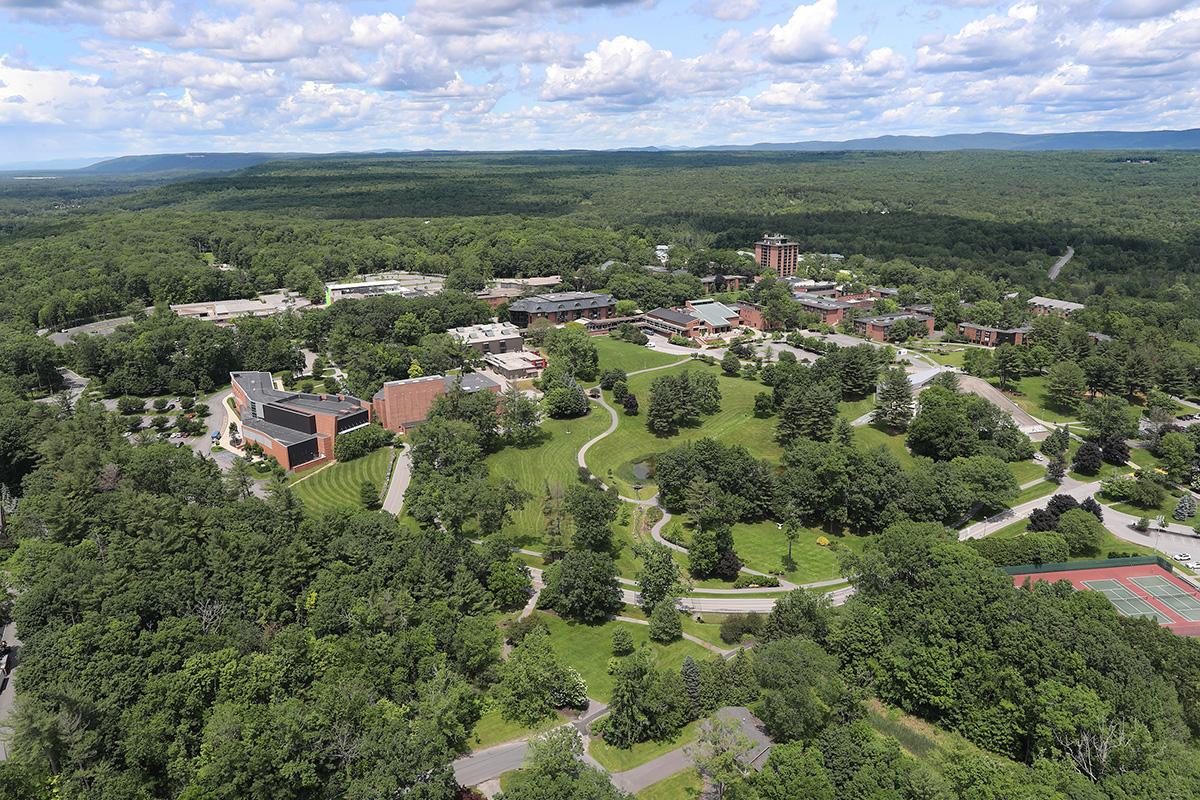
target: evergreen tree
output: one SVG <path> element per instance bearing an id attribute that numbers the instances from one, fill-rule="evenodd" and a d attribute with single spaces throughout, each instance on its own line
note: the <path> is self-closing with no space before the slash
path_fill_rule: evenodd
<path id="1" fill-rule="evenodd" d="M 753 673 L 751 661 L 744 648 L 740 648 L 730 664 L 729 679 L 729 691 L 725 702 L 734 705 L 749 705 L 756 701 L 758 697 L 757 685 Z"/>
<path id="2" fill-rule="evenodd" d="M 1189 519 L 1196 515 L 1197 507 L 1197 502 L 1194 496 L 1190 492 L 1185 492 L 1180 498 L 1171 516 L 1176 520 L 1181 521 Z"/>
<path id="3" fill-rule="evenodd" d="M 625 413 L 628 416 L 636 416 L 639 411 L 639 404 L 635 395 L 631 393 L 627 393 L 622 401 L 622 405 Z"/>
<path id="4" fill-rule="evenodd" d="M 1051 404 L 1062 410 L 1073 412 L 1079 408 L 1083 395 L 1087 389 L 1087 383 L 1083 369 L 1073 361 L 1062 361 L 1051 367 L 1047 372 L 1046 385 L 1046 393 Z"/>
<path id="5" fill-rule="evenodd" d="M 1051 459 L 1047 466 L 1046 473 L 1046 479 L 1054 483 L 1061 483 L 1065 476 L 1067 467 L 1066 463 L 1061 454 L 1056 454 Z"/>
<path id="6" fill-rule="evenodd" d="M 1129 461 L 1130 451 L 1128 444 L 1123 435 L 1112 435 L 1102 440 L 1100 446 L 1103 460 L 1107 463 L 1118 465 L 1124 465 Z"/>
<path id="7" fill-rule="evenodd" d="M 768 392 L 760 392 L 755 395 L 754 404 L 754 416 L 761 418 L 765 418 L 771 416 L 774 412 L 774 400 L 772 394 Z"/>
<path id="8" fill-rule="evenodd" d="M 896 367 L 886 371 L 877 391 L 875 407 L 871 421 L 897 431 L 905 429 L 912 418 L 914 406 L 912 383 L 903 367 Z"/>
<path id="9" fill-rule="evenodd" d="M 722 359 L 721 364 L 721 368 L 725 375 L 732 377 L 736 377 L 741 371 L 741 363 L 736 354 L 733 353 L 732 350 L 727 350 Z"/>
<path id="10" fill-rule="evenodd" d="M 1072 462 L 1072 469 L 1076 472 L 1091 476 L 1098 474 L 1102 466 L 1103 456 L 1100 447 L 1091 441 L 1085 441 L 1076 452 Z"/>
<path id="11" fill-rule="evenodd" d="M 1080 508 L 1094 515 L 1099 521 L 1103 522 L 1103 506 L 1093 497 L 1089 496 L 1080 504 Z"/>
<path id="12" fill-rule="evenodd" d="M 628 655 L 634 651 L 634 640 L 626 627 L 618 627 L 614 629 L 611 638 L 611 650 L 614 656 L 622 657 Z"/>
<path id="13" fill-rule="evenodd" d="M 378 489 L 372 481 L 367 480 L 362 482 L 360 486 L 360 500 L 363 506 L 371 511 L 380 508 L 381 504 Z"/>
<path id="14" fill-rule="evenodd" d="M 1040 447 L 1040 452 L 1047 456 L 1063 455 L 1068 449 L 1070 444 L 1070 436 L 1066 426 L 1059 426 L 1043 441 Z"/>
<path id="15" fill-rule="evenodd" d="M 699 717 L 703 715 L 701 710 L 702 690 L 702 675 L 700 667 L 690 654 L 684 660 L 680 668 L 680 674 L 692 708 L 693 717 Z"/>

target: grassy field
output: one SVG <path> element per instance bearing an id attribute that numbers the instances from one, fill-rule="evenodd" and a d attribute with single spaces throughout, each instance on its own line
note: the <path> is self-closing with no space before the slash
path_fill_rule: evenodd
<path id="1" fill-rule="evenodd" d="M 637 767 L 669 752 L 692 743 L 696 740 L 700 723 L 695 721 L 685 726 L 675 737 L 669 740 L 638 743 L 627 749 L 622 749 L 609 745 L 599 738 L 592 739 L 588 751 L 605 769 L 611 772 L 622 772 Z"/>
<path id="2" fill-rule="evenodd" d="M 1009 467 L 1020 486 L 1032 480 L 1044 477 L 1046 471 L 1045 464 L 1032 460 L 1016 462 L 1010 462 Z"/>
<path id="3" fill-rule="evenodd" d="M 636 795 L 636 800 L 695 800 L 700 797 L 703 786 L 703 781 L 700 775 L 695 769 L 691 768 L 668 778 L 643 790 Z"/>
<path id="4" fill-rule="evenodd" d="M 753 416 L 754 395 L 766 389 L 760 383 L 723 376 L 718 368 L 700 363 L 690 363 L 676 368 L 643 374 L 629 379 L 629 389 L 637 396 L 644 412 L 632 418 L 619 411 L 619 426 L 611 435 L 591 448 L 586 457 L 591 471 L 606 482 L 613 484 L 626 496 L 638 496 L 632 485 L 640 482 L 643 486 L 639 496 L 648 497 L 655 491 L 652 478 L 639 480 L 632 472 L 633 464 L 650 459 L 657 454 L 685 442 L 704 437 L 711 437 L 730 444 L 742 444 L 756 457 L 777 460 L 781 452 L 774 439 L 776 420 L 772 418 L 760 419 Z M 652 380 L 666 374 L 689 369 L 707 370 L 718 377 L 722 396 L 721 411 L 704 418 L 694 427 L 681 429 L 673 436 L 657 437 L 647 430 L 644 409 L 649 405 L 649 387 Z"/>
<path id="5" fill-rule="evenodd" d="M 843 547 L 859 553 L 870 538 L 847 535 L 843 536 L 829 535 L 815 529 L 803 528 L 793 546 L 793 557 L 796 567 L 783 573 L 783 578 L 796 583 L 811 583 L 840 577 L 836 548 Z M 732 527 L 735 551 L 747 567 L 763 572 L 776 573 L 783 569 L 783 562 L 787 555 L 788 543 L 783 531 L 771 520 L 751 524 L 740 523 Z M 817 545 L 817 539 L 822 536 L 830 540 L 830 546 Z"/>
<path id="6" fill-rule="evenodd" d="M 1021 490 L 1011 504 L 1014 507 L 1035 499 L 1053 494 L 1060 486 L 1050 481 L 1042 481 L 1027 488 Z"/>
<path id="7" fill-rule="evenodd" d="M 932 347 L 928 348 L 920 348 L 918 352 L 922 353 L 942 365 L 955 367 L 961 369 L 963 366 L 966 348 L 957 348 L 943 347 L 941 348 Z"/>
<path id="8" fill-rule="evenodd" d="M 838 412 L 840 416 L 852 422 L 862 416 L 874 410 L 875 406 L 875 397 L 872 395 L 859 400 L 844 401 L 838 402 Z"/>
<path id="9" fill-rule="evenodd" d="M 1164 516 L 1168 522 L 1187 525 L 1194 525 L 1197 521 L 1197 515 L 1193 515 L 1184 520 L 1177 520 L 1172 516 L 1181 495 L 1180 493 L 1167 492 L 1157 508 L 1146 509 L 1127 503 L 1112 502 L 1102 494 L 1097 496 L 1101 501 L 1118 511 L 1138 517 L 1147 517 L 1152 519 L 1160 515 Z"/>
<path id="10" fill-rule="evenodd" d="M 1051 405 L 1046 393 L 1046 376 L 1029 376 L 1019 379 L 1013 388 L 1017 391 L 1008 395 L 1018 406 L 1038 419 L 1050 422 L 1064 422 L 1079 420 L 1079 413 L 1067 411 Z"/>
<path id="11" fill-rule="evenodd" d="M 542 424 L 545 436 L 540 444 L 529 448 L 508 447 L 485 458 L 492 477 L 512 479 L 532 496 L 523 508 L 513 515 L 513 521 L 503 531 L 519 546 L 537 550 L 542 550 L 544 525 L 542 506 L 546 483 L 568 486 L 577 479 L 576 454 L 582 444 L 603 431 L 609 425 L 609 415 L 594 403 L 588 416 L 570 420 L 545 419 Z"/>
<path id="12" fill-rule="evenodd" d="M 697 621 L 693 615 L 684 615 L 682 619 L 682 625 L 684 632 L 697 637 L 718 647 L 727 648 L 732 646 L 722 641 L 720 637 L 720 625 L 728 615 L 716 613 L 706 613 L 700 615 L 702 621 Z"/>
<path id="13" fill-rule="evenodd" d="M 555 651 L 563 661 L 578 670 L 588 685 L 588 696 L 606 703 L 611 699 L 614 677 L 606 672 L 607 662 L 611 654 L 611 635 L 618 626 L 630 631 L 636 647 L 648 644 L 659 668 L 677 669 L 688 655 L 700 660 L 713 654 L 698 645 L 683 639 L 666 646 L 648 641 L 649 626 L 617 621 L 591 626 L 567 622 L 556 616 L 539 612 L 548 624 L 551 634 L 551 643 Z"/>
<path id="14" fill-rule="evenodd" d="M 906 448 L 904 434 L 892 434 L 881 428 L 874 425 L 866 425 L 855 427 L 855 438 L 860 447 L 871 449 L 884 448 L 897 458 L 903 467 L 908 467 L 912 465 L 914 459 Z"/>
<path id="15" fill-rule="evenodd" d="M 314 513 L 345 506 L 362 509 L 360 487 L 365 480 L 371 480 L 382 495 L 387 490 L 384 481 L 391 461 L 396 453 L 390 448 L 383 448 L 365 456 L 348 462 L 335 463 L 306 478 L 302 473 L 293 486 L 296 496 L 304 502 L 307 510 Z"/>
<path id="16" fill-rule="evenodd" d="M 504 720 L 498 708 L 492 708 L 483 713 L 475 727 L 470 741 L 474 750 L 481 750 L 495 745 L 544 732 L 565 721 L 565 717 L 559 714 L 545 720 L 533 728 L 527 728 L 517 723 Z"/>
<path id="17" fill-rule="evenodd" d="M 596 346 L 599 358 L 600 371 L 611 369 L 623 369 L 626 373 L 673 363 L 688 357 L 687 356 L 663 353 L 605 335 L 593 337 L 591 340 Z"/>

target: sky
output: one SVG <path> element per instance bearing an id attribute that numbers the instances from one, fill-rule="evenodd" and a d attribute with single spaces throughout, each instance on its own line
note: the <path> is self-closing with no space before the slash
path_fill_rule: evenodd
<path id="1" fill-rule="evenodd" d="M 812 0 L 433 0 L 348 2 L 295 0 L 0 0 L 0 163 L 165 152 L 258 150 L 319 152 L 386 149 L 506 149 L 700 145 L 986 131 L 1030 132 L 1200 127 L 1200 0 L 1074 0 L 995 2 L 984 0 Z"/>

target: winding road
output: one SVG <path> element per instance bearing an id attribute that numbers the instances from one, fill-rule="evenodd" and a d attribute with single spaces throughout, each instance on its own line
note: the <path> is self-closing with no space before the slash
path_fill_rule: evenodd
<path id="1" fill-rule="evenodd" d="M 1063 267 L 1072 259 L 1075 253 L 1073 246 L 1068 246 L 1066 253 L 1055 262 L 1049 270 L 1048 277 L 1050 281 L 1056 280 Z"/>

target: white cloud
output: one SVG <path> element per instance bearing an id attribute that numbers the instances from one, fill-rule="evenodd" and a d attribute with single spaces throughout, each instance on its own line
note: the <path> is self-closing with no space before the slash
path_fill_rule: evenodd
<path id="1" fill-rule="evenodd" d="M 1035 68 L 1041 57 L 1050 56 L 1056 48 L 1055 31 L 1038 23 L 1040 17 L 1038 6 L 1022 2 L 1010 7 L 1005 15 L 993 14 L 967 23 L 955 35 L 937 38 L 917 49 L 917 69 L 933 72 L 980 71 L 1000 68 L 1019 69 Z"/>
<path id="2" fill-rule="evenodd" d="M 813 4 L 797 6 L 786 24 L 773 26 L 768 33 L 768 54 L 772 60 L 783 63 L 810 62 L 820 61 L 833 56 L 836 50 L 836 42 L 829 33 L 838 13 L 838 0 L 817 0 Z"/>
<path id="3" fill-rule="evenodd" d="M 723 21 L 738 21 L 748 19 L 753 16 L 759 11 L 760 5 L 759 0 L 702 0 L 692 7 L 698 12 Z"/>
<path id="4" fill-rule="evenodd" d="M 670 52 L 655 49 L 647 42 L 625 36 L 619 36 L 600 42 L 594 50 L 586 54 L 582 66 L 568 67 L 557 64 L 547 66 L 545 79 L 541 91 L 541 98 L 548 100 L 586 100 L 621 106 L 636 106 L 652 102 L 663 95 L 671 72 L 673 59 Z"/>
<path id="5" fill-rule="evenodd" d="M 1106 17 L 1114 19 L 1143 19 L 1160 16 L 1180 9 L 1188 5 L 1193 0 L 1113 0 L 1104 5 L 1101 13 Z"/>

